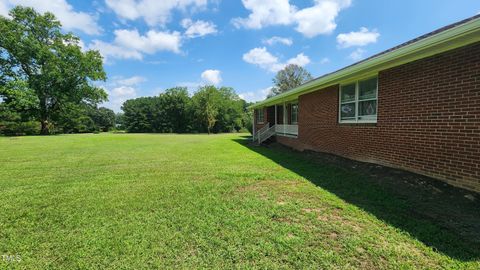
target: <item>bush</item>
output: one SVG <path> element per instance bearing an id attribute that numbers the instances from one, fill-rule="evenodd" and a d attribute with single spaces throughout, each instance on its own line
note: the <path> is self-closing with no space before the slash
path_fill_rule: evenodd
<path id="1" fill-rule="evenodd" d="M 6 135 L 9 136 L 19 136 L 32 135 L 36 135 L 40 134 L 40 131 L 41 127 L 39 122 L 37 121 L 29 121 L 27 122 L 10 122 L 2 123 L 2 128 L 1 132 Z"/>
<path id="2" fill-rule="evenodd" d="M 242 128 L 237 132 L 240 133 L 252 133 L 252 130 L 251 130 L 247 128 L 244 127 Z"/>

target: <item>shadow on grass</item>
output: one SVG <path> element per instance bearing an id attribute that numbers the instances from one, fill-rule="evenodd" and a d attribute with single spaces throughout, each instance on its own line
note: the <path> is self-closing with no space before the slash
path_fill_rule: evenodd
<path id="1" fill-rule="evenodd" d="M 305 178 L 317 186 L 334 194 L 346 201 L 374 215 L 378 218 L 403 231 L 435 250 L 453 258 L 463 261 L 475 261 L 480 259 L 480 204 L 478 199 L 472 199 L 472 193 L 450 186 L 436 180 L 414 174 L 377 165 L 358 162 L 336 157 L 332 155 L 309 152 L 301 153 L 279 145 L 268 147 L 253 146 L 246 137 L 234 141 L 262 155 Z M 330 161 L 320 156 L 330 156 Z M 332 156 L 335 161 L 330 163 Z"/>

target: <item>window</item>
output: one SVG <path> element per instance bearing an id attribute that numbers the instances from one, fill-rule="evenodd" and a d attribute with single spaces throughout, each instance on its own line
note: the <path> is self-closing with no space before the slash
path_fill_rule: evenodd
<path id="1" fill-rule="evenodd" d="M 264 121 L 264 110 L 263 108 L 261 109 L 257 109 L 256 111 L 257 123 L 263 123 Z"/>
<path id="2" fill-rule="evenodd" d="M 291 124 L 298 124 L 298 111 L 299 107 L 298 104 L 292 104 L 291 107 Z"/>
<path id="3" fill-rule="evenodd" d="M 341 123 L 351 123 L 366 122 L 375 123 L 377 120 L 377 94 L 378 90 L 377 83 L 377 77 L 368 79 L 349 84 L 342 85 L 340 91 L 340 107 L 339 118 Z"/>

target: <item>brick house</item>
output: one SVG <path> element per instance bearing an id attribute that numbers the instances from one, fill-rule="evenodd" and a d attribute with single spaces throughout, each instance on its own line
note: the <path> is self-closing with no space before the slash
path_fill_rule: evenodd
<path id="1" fill-rule="evenodd" d="M 280 143 L 301 151 L 308 150 L 330 153 L 356 160 L 374 163 L 406 170 L 429 176 L 466 189 L 480 192 L 480 14 L 473 17 L 439 29 L 342 69 L 317 78 L 289 91 L 250 106 L 254 111 L 254 141 L 261 142 L 272 136 Z"/>

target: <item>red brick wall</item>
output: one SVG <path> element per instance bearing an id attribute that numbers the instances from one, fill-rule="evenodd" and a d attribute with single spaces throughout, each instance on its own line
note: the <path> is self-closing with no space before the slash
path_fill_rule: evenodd
<path id="1" fill-rule="evenodd" d="M 264 112 L 264 122 L 262 123 L 257 123 L 257 118 L 256 113 L 257 115 L 257 110 L 255 110 L 254 115 L 255 131 L 255 132 L 260 129 L 266 124 L 267 120 L 267 110 L 268 112 L 267 108 L 263 108 Z"/>
<path id="2" fill-rule="evenodd" d="M 338 124 L 338 85 L 300 96 L 299 131 L 299 139 L 278 138 L 280 142 L 300 150 L 307 149 L 331 153 L 350 158 L 404 169 L 433 177 L 464 188 L 480 192 L 480 42 L 469 46 L 379 72 L 378 111 L 378 124 Z"/>
<path id="3" fill-rule="evenodd" d="M 293 137 L 281 136 L 276 136 L 276 141 L 280 143 L 290 147 L 301 151 L 306 149 L 302 142 L 298 139 Z"/>

